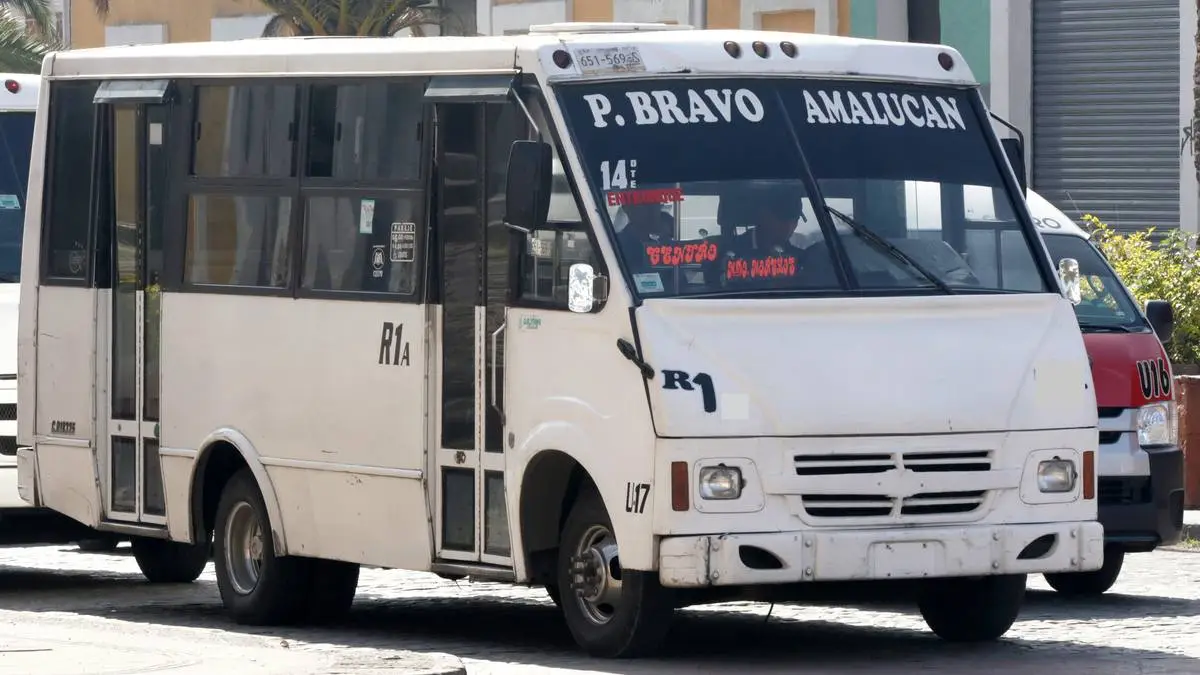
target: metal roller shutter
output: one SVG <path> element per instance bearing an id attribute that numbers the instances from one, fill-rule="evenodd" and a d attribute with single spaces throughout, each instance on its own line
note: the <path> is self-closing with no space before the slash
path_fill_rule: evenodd
<path id="1" fill-rule="evenodd" d="M 1090 212 L 1123 231 L 1147 227 L 1174 228 L 1179 226 L 1179 38 L 1180 14 L 1177 0 L 1032 0 L 1032 187 L 1071 215 Z"/>

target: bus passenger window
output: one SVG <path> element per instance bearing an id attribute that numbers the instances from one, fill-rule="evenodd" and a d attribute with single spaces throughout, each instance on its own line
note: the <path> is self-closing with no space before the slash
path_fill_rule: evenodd
<path id="1" fill-rule="evenodd" d="M 423 80 L 411 80 L 403 83 L 369 83 L 338 85 L 316 85 L 312 87 L 306 177 L 352 180 L 414 180 L 419 177 L 421 162 L 421 124 L 423 117 L 422 97 L 425 84 Z"/>
<path id="2" fill-rule="evenodd" d="M 295 175 L 296 132 L 299 108 L 299 88 L 294 85 L 257 85 L 199 86 L 197 92 L 192 174 L 199 177 L 289 177 Z"/>
<path id="3" fill-rule="evenodd" d="M 51 103 L 50 152 L 46 166 L 45 226 L 47 230 L 47 247 L 43 273 L 46 278 L 85 280 L 88 274 L 89 198 L 93 170 L 92 153 L 94 130 L 94 96 L 99 82 L 51 82 Z"/>
<path id="4" fill-rule="evenodd" d="M 424 240 L 424 220 L 421 216 L 422 195 L 416 194 L 386 198 L 328 197 L 307 197 L 305 207 L 303 288 L 310 290 L 410 294 L 415 293 L 420 247 Z"/>
<path id="5" fill-rule="evenodd" d="M 285 288 L 290 285 L 291 265 L 289 241 L 292 199 L 286 197 L 263 195 L 242 195 L 192 194 L 189 199 L 185 269 L 186 283 L 262 287 Z"/>
<path id="6" fill-rule="evenodd" d="M 569 270 L 573 263 L 586 263 L 598 268 L 598 261 L 586 232 L 581 230 L 555 228 L 535 231 L 526 238 L 520 259 L 521 275 L 521 299 L 541 304 L 549 304 L 556 308 L 567 309 Z"/>

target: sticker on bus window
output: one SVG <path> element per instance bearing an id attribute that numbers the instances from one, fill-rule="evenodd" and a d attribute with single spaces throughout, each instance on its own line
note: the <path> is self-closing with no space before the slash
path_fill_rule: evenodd
<path id="1" fill-rule="evenodd" d="M 716 244 L 703 242 L 669 245 L 649 245 L 644 249 L 650 265 L 655 266 L 676 266 L 716 261 L 718 252 Z"/>
<path id="2" fill-rule="evenodd" d="M 394 263 L 407 262 L 415 262 L 415 256 L 416 236 L 415 238 L 416 226 L 413 222 L 397 222 L 391 224 L 390 237 L 390 261 Z"/>
<path id="3" fill-rule="evenodd" d="M 384 274 L 385 260 L 385 245 L 376 245 L 372 247 L 371 261 L 373 278 L 383 278 Z"/>
<path id="4" fill-rule="evenodd" d="M 649 204 L 666 204 L 682 202 L 684 198 L 681 188 L 670 188 L 666 189 L 650 189 L 618 190 L 606 192 L 606 201 L 609 206 L 627 206 Z"/>
<path id="5" fill-rule="evenodd" d="M 796 258 L 792 256 L 771 256 L 757 259 L 730 259 L 726 265 L 726 278 L 741 280 L 748 279 L 764 279 L 796 276 Z"/>
<path id="6" fill-rule="evenodd" d="M 660 274 L 655 271 L 650 273 L 641 273 L 632 275 L 638 291 L 642 293 L 661 293 L 664 289 Z"/>
<path id="7" fill-rule="evenodd" d="M 360 219 L 359 228 L 361 234 L 373 234 L 373 225 L 375 210 L 375 201 L 372 199 L 363 199 L 360 205 Z"/>
<path id="8" fill-rule="evenodd" d="M 18 195 L 6 194 L 0 194 L 0 209 L 9 210 L 20 210 L 20 201 Z"/>

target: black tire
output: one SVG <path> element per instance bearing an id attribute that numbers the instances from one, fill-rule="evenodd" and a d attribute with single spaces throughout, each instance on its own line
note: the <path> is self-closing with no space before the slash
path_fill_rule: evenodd
<path id="1" fill-rule="evenodd" d="M 976 642 L 993 641 L 1004 635 L 1018 617 L 1025 593 L 1027 574 L 973 578 L 952 578 L 932 580 L 923 586 L 918 602 L 921 614 L 929 628 L 942 639 L 952 642 Z"/>
<path id="2" fill-rule="evenodd" d="M 152 538 L 134 537 L 131 541 L 132 552 L 142 574 L 150 583 L 189 583 L 195 581 L 203 571 L 209 560 L 210 546 L 207 540 L 199 545 Z"/>
<path id="3" fill-rule="evenodd" d="M 1056 573 L 1043 575 L 1047 583 L 1056 591 L 1064 596 L 1077 598 L 1090 597 L 1097 597 L 1108 591 L 1116 582 L 1122 569 L 1125 552 L 1120 547 L 1110 546 L 1105 548 L 1103 566 L 1096 571 L 1073 573 Z"/>
<path id="4" fill-rule="evenodd" d="M 306 618 L 309 623 L 316 624 L 334 623 L 345 618 L 352 606 L 359 578 L 360 568 L 359 564 L 333 560 L 313 559 L 297 559 L 308 565 L 312 583 L 309 594 Z"/>
<path id="5" fill-rule="evenodd" d="M 118 537 L 99 536 L 86 539 L 82 539 L 77 542 L 78 547 L 80 551 L 92 553 L 107 553 L 115 551 L 118 547 L 121 541 Z"/>
<path id="6" fill-rule="evenodd" d="M 217 510 L 214 543 L 217 584 L 224 606 L 236 623 L 247 625 L 279 625 L 299 623 L 309 619 L 313 591 L 312 560 L 292 557 L 275 557 L 270 525 L 264 500 L 249 469 L 242 469 L 225 484 Z M 241 573 L 231 571 L 231 552 L 238 556 L 236 541 L 231 549 L 230 539 L 237 535 L 229 529 L 236 524 L 230 518 L 236 514 L 240 518 L 252 519 L 262 533 L 261 550 L 257 577 L 252 584 L 241 579 Z"/>
<path id="7" fill-rule="evenodd" d="M 660 647 L 669 629 L 675 608 L 673 596 L 659 584 L 656 573 L 620 569 L 618 555 L 614 566 L 607 566 L 619 573 L 621 587 L 607 620 L 601 623 L 593 619 L 585 608 L 588 604 L 572 585 L 572 558 L 590 531 L 600 527 L 612 532 L 611 521 L 596 490 L 591 487 L 584 489 L 572 508 L 561 533 L 557 574 L 561 608 L 568 627 L 577 644 L 591 656 L 605 658 L 628 658 L 651 655 Z"/>

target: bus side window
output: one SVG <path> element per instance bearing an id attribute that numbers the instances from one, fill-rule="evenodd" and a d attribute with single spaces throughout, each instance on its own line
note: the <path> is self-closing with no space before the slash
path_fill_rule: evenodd
<path id="1" fill-rule="evenodd" d="M 53 284 L 56 279 L 77 283 L 87 280 L 90 264 L 88 252 L 90 193 L 93 169 L 94 106 L 93 101 L 99 82 L 51 82 L 49 145 L 45 177 L 46 182 L 44 210 L 44 261 L 42 267 L 44 283 Z"/>
<path id="2" fill-rule="evenodd" d="M 556 152 L 553 163 L 552 186 L 547 228 L 532 232 L 526 237 L 520 253 L 520 299 L 556 309 L 567 309 L 569 270 L 573 263 L 587 263 L 598 269 L 599 264 L 579 208 Z"/>

